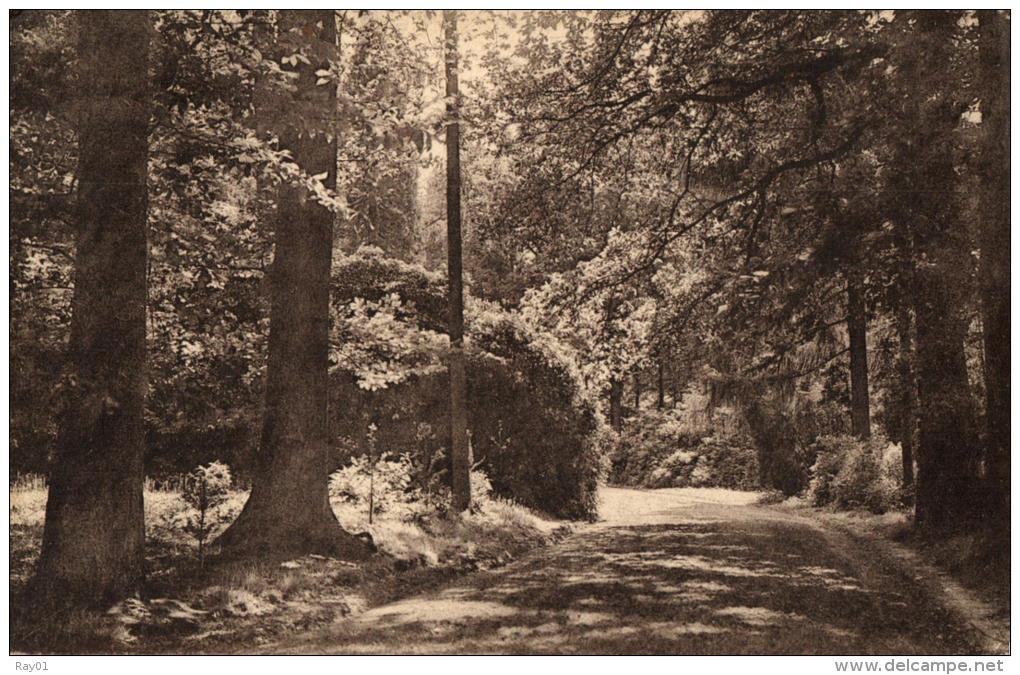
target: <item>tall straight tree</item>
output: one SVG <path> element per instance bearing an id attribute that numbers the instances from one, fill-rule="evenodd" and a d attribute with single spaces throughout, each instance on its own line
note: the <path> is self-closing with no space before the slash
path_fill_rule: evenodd
<path id="1" fill-rule="evenodd" d="M 37 593 L 66 605 L 98 606 L 132 593 L 142 581 L 144 557 L 143 472 L 144 438 L 143 415 L 146 386 L 147 198 L 149 99 L 147 72 L 151 24 L 147 11 L 80 11 L 79 57 L 82 107 L 79 114 L 78 229 L 69 349 L 70 377 L 52 466 L 41 557 L 34 583 Z"/>
<path id="2" fill-rule="evenodd" d="M 896 328 L 899 345 L 899 353 L 897 361 L 899 412 L 898 434 L 902 453 L 902 484 L 905 490 L 913 490 L 914 478 L 914 455 L 916 428 L 916 380 L 913 363 L 914 359 L 912 332 L 912 317 L 909 306 L 906 302 L 902 302 L 896 311 Z"/>
<path id="3" fill-rule="evenodd" d="M 890 178 L 897 203 L 910 234 L 912 249 L 923 263 L 915 268 L 912 280 L 918 396 L 919 431 L 915 483 L 915 519 L 922 532 L 935 533 L 970 527 L 977 514 L 976 486 L 979 460 L 975 439 L 974 410 L 967 369 L 965 344 L 969 321 L 965 310 L 972 290 L 970 255 L 973 244 L 960 215 L 957 193 L 958 173 L 952 148 L 962 106 L 952 98 L 953 87 L 919 88 L 904 99 L 907 116 L 919 131 L 891 140 L 898 169 Z M 939 83 L 953 57 L 954 34 L 959 30 L 959 14 L 950 11 L 912 12 L 911 46 L 925 56 L 911 62 L 905 74 L 912 83 Z"/>
<path id="4" fill-rule="evenodd" d="M 453 508 L 458 511 L 466 510 L 470 503 L 470 461 L 467 432 L 466 389 L 466 377 L 464 355 L 464 343 L 461 211 L 461 183 L 459 133 L 460 102 L 459 97 L 457 12 L 447 9 L 444 13 L 447 123 L 446 133 L 447 171 L 447 188 L 446 193 L 448 265 L 450 414 Z"/>
<path id="5" fill-rule="evenodd" d="M 847 271 L 847 324 L 849 339 L 851 394 L 851 418 L 853 435 L 866 440 L 871 437 L 867 350 L 867 320 L 862 275 L 859 270 L 852 268 Z"/>
<path id="6" fill-rule="evenodd" d="M 1010 77 L 1009 23 L 1000 10 L 979 11 L 979 69 L 982 122 L 981 205 L 981 220 L 979 232 L 980 258 L 979 279 L 981 292 L 987 400 L 986 425 L 986 460 L 995 501 L 994 508 L 1001 521 L 1009 522 L 1010 438 Z"/>
<path id="7" fill-rule="evenodd" d="M 218 541 L 228 553 L 315 552 L 355 558 L 367 556 L 370 547 L 357 537 L 343 530 L 331 509 L 328 497 L 329 449 L 327 419 L 329 289 L 334 217 L 332 211 L 315 199 L 306 187 L 285 182 L 279 188 L 275 221 L 275 255 L 269 275 L 271 306 L 263 427 L 253 477 L 252 493 L 240 515 Z M 278 38 L 281 67 L 296 74 L 287 105 L 277 99 L 269 124 L 299 166 L 309 175 L 324 177 L 324 187 L 335 190 L 337 155 L 332 121 L 337 111 L 335 86 L 317 86 L 317 71 L 328 70 L 337 48 L 335 16 L 333 10 L 279 11 Z"/>

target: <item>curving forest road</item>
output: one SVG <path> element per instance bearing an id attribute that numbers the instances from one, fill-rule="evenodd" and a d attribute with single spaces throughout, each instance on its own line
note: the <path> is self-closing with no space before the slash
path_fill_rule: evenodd
<path id="1" fill-rule="evenodd" d="M 802 514 L 753 504 L 755 495 L 718 490 L 667 490 L 647 491 L 607 488 L 603 496 L 604 522 L 583 528 L 563 541 L 498 570 L 473 575 L 444 590 L 379 607 L 327 629 L 296 636 L 264 648 L 267 653 L 307 654 L 311 653 L 712 654 L 962 654 L 982 651 L 969 631 L 934 596 L 938 595 L 878 550 Z"/>

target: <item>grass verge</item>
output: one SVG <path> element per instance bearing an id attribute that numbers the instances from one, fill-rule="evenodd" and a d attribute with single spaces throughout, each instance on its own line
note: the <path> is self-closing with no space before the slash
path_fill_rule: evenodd
<path id="1" fill-rule="evenodd" d="M 913 527 L 909 512 L 897 511 L 875 514 L 863 511 L 839 511 L 825 507 L 810 507 L 804 499 L 794 498 L 783 502 L 780 507 L 810 514 L 827 525 L 841 530 L 855 539 L 878 547 L 885 552 L 900 566 L 911 571 L 913 578 L 941 596 L 944 603 L 969 625 L 978 636 L 988 653 L 1001 653 L 1008 648 L 1010 629 L 1010 555 L 1000 533 L 978 530 L 933 539 L 922 537 Z"/>
<path id="2" fill-rule="evenodd" d="M 69 614 L 44 614 L 34 609 L 24 591 L 39 555 L 45 511 L 46 487 L 36 482 L 12 484 L 10 515 L 11 650 L 20 653 L 85 653 L 122 654 L 243 652 L 292 632 L 320 627 L 356 614 L 369 607 L 433 588 L 467 572 L 501 566 L 530 550 L 560 538 L 569 529 L 562 523 L 506 501 L 484 497 L 470 512 L 452 517 L 426 516 L 407 522 L 386 514 L 376 515 L 370 525 L 364 509 L 339 501 L 332 505 L 340 523 L 350 531 L 370 531 L 382 554 L 362 565 L 320 556 L 238 562 L 217 560 L 215 553 L 199 565 L 195 540 L 180 526 L 186 506 L 179 492 L 147 486 L 145 493 L 147 549 L 147 582 L 141 593 L 103 612 L 76 612 Z M 247 493 L 237 491 L 230 494 L 219 515 L 224 528 L 241 509 Z"/>

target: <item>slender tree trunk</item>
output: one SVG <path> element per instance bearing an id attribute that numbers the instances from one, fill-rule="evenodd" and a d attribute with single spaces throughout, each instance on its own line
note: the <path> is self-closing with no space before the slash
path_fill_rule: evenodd
<path id="1" fill-rule="evenodd" d="M 146 389 L 147 183 L 149 100 L 147 66 L 151 25 L 147 11 L 79 11 L 80 33 L 79 51 L 83 108 L 79 127 L 78 232 L 69 352 L 71 377 L 51 470 L 41 556 L 33 586 L 36 601 L 58 601 L 62 607 L 101 606 L 132 593 L 142 582 L 144 557 L 143 470 L 144 443 L 143 414 Z"/>
<path id="2" fill-rule="evenodd" d="M 660 358 L 657 365 L 657 409 L 661 411 L 665 408 L 665 384 L 664 365 L 662 359 Z"/>
<path id="3" fill-rule="evenodd" d="M 610 424 L 612 429 L 619 433 L 622 429 L 622 413 L 623 383 L 617 378 L 613 378 L 610 383 L 610 391 L 609 395 L 610 401 Z"/>
<path id="4" fill-rule="evenodd" d="M 861 275 L 857 270 L 852 269 L 847 272 L 847 322 L 850 346 L 851 410 L 852 431 L 856 437 L 867 440 L 871 436 L 866 332 L 867 328 L 866 308 Z"/>
<path id="5" fill-rule="evenodd" d="M 447 167 L 447 192 L 446 196 L 449 291 L 449 335 L 450 411 L 453 508 L 457 511 L 466 510 L 470 504 L 470 463 L 467 430 L 466 391 L 466 377 L 464 357 L 464 343 L 461 210 L 461 180 L 459 144 L 459 107 L 457 11 L 447 9 L 444 13 L 447 112 L 448 118 L 446 133 Z"/>
<path id="6" fill-rule="evenodd" d="M 680 389 L 676 373 L 675 368 L 671 367 L 670 372 L 671 405 L 674 410 L 679 404 L 681 396 Z"/>
<path id="7" fill-rule="evenodd" d="M 302 187 L 284 183 L 279 189 L 276 222 L 275 254 L 269 277 L 271 301 L 270 327 L 263 427 L 253 478 L 252 493 L 242 512 L 218 542 L 230 554 L 261 554 L 273 552 L 315 552 L 360 559 L 371 553 L 372 545 L 342 529 L 330 507 L 327 482 L 330 465 L 327 413 L 329 294 L 333 214 Z M 295 161 L 311 176 L 325 174 L 324 186 L 336 189 L 336 147 L 330 123 L 316 130 L 301 126 L 296 112 L 312 105 L 322 112 L 322 119 L 331 120 L 336 110 L 336 92 L 333 86 L 316 86 L 316 71 L 330 67 L 323 59 L 307 64 L 300 61 L 292 68 L 296 73 L 295 112 L 285 111 L 276 123 L 282 146 L 290 150 Z M 279 14 L 279 32 L 319 46 L 336 44 L 335 17 L 333 10 L 298 11 L 286 9 Z"/>
<path id="8" fill-rule="evenodd" d="M 634 410 L 636 414 L 639 411 L 640 407 L 641 385 L 639 373 L 635 373 L 633 377 L 634 397 Z"/>
<path id="9" fill-rule="evenodd" d="M 993 510 L 997 520 L 1009 523 L 1010 447 L 1010 99 L 1010 56 L 1009 25 L 1000 10 L 978 11 L 982 128 L 981 194 L 980 259 L 979 276 L 982 304 L 986 397 L 986 463 L 991 484 Z"/>
<path id="10" fill-rule="evenodd" d="M 916 427 L 916 381 L 913 363 L 914 359 L 912 333 L 912 321 L 909 307 L 904 303 L 897 311 L 897 329 L 899 344 L 898 372 L 899 376 L 899 439 L 902 451 L 902 485 L 905 490 L 912 490 L 914 482 L 914 454 Z"/>

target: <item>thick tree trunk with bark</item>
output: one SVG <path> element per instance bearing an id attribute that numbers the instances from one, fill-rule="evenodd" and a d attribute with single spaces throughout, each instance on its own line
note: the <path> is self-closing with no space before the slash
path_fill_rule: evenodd
<path id="1" fill-rule="evenodd" d="M 982 129 L 981 194 L 980 257 L 979 278 L 981 293 L 985 361 L 986 409 L 986 463 L 991 486 L 993 515 L 1000 522 L 1009 523 L 1010 447 L 1010 99 L 1010 56 L 1009 25 L 1000 10 L 978 11 Z"/>
<path id="2" fill-rule="evenodd" d="M 333 214 L 302 186 L 285 184 L 280 187 L 275 226 L 275 254 L 270 276 L 271 311 L 264 418 L 251 495 L 239 517 L 218 541 L 226 554 L 323 553 L 352 559 L 363 558 L 372 553 L 372 544 L 342 529 L 328 502 L 330 460 L 327 415 L 329 296 Z M 336 143 L 326 136 L 333 133 L 328 121 L 313 132 L 299 127 L 294 112 L 275 120 L 282 146 L 290 150 L 296 162 L 310 175 L 326 174 L 325 187 L 336 188 Z M 281 11 L 278 31 L 310 43 L 312 54 L 335 49 L 335 18 L 332 10 L 300 11 Z M 330 120 L 336 109 L 334 86 L 316 86 L 315 70 L 328 69 L 328 62 L 314 60 L 309 64 L 298 61 L 294 110 L 304 110 L 310 103 L 322 112 L 321 120 Z"/>
<path id="3" fill-rule="evenodd" d="M 898 197 L 911 237 L 910 245 L 917 263 L 911 282 L 915 322 L 919 429 L 915 483 L 915 522 L 922 532 L 932 535 L 973 527 L 981 513 L 983 499 L 976 488 L 979 462 L 975 432 L 974 409 L 964 350 L 969 321 L 966 309 L 973 296 L 971 252 L 975 245 L 959 213 L 957 157 L 951 144 L 961 116 L 952 97 L 934 97 L 919 94 L 907 111 L 916 118 L 918 134 L 895 140 L 898 171 L 890 177 L 890 187 L 900 192 Z M 944 66 L 951 41 L 958 28 L 956 14 L 948 12 L 916 12 L 909 14 L 915 23 L 914 40 L 929 56 L 909 65 L 917 71 L 910 76 L 923 79 Z"/>
<path id="4" fill-rule="evenodd" d="M 973 443 L 973 410 L 964 350 L 966 322 L 959 309 L 957 293 L 949 287 L 955 282 L 937 269 L 924 272 L 923 291 L 915 301 L 920 429 L 915 501 L 916 521 L 924 530 L 947 531 L 967 524 L 976 510 L 974 485 L 976 476 L 977 455 Z"/>
<path id="5" fill-rule="evenodd" d="M 461 211 L 461 179 L 459 145 L 459 101 L 457 11 L 447 9 L 444 13 L 447 112 L 448 120 L 446 132 L 447 174 L 446 204 L 447 208 L 447 219 L 449 327 L 450 415 L 453 507 L 457 511 L 466 510 L 470 504 L 470 461 L 467 430 L 466 379 L 464 353 L 464 342 Z"/>
<path id="6" fill-rule="evenodd" d="M 89 11 L 80 13 L 80 61 L 83 110 L 79 119 L 78 230 L 69 355 L 71 377 L 51 470 L 42 551 L 33 585 L 35 600 L 59 602 L 63 607 L 105 605 L 134 592 L 142 581 L 144 560 L 143 471 L 144 441 L 143 414 L 146 389 L 146 320 L 148 108 L 147 65 L 150 29 L 148 11 Z"/>
<path id="7" fill-rule="evenodd" d="M 867 352 L 867 325 L 866 306 L 861 275 L 857 270 L 849 270 L 847 274 L 847 323 L 849 338 L 852 433 L 859 438 L 867 440 L 871 436 Z"/>
<path id="8" fill-rule="evenodd" d="M 964 310 L 970 291 L 969 241 L 964 227 L 955 220 L 955 207 L 945 203 L 929 220 L 917 228 L 925 234 L 912 245 L 925 262 L 915 270 L 913 295 L 916 332 L 919 437 L 915 486 L 915 513 L 918 526 L 927 532 L 945 532 L 970 525 L 980 508 L 975 488 L 978 464 L 974 433 L 975 420 L 964 349 L 968 323 Z M 949 191 L 955 174 L 949 157 L 937 155 L 926 166 L 925 178 Z"/>

